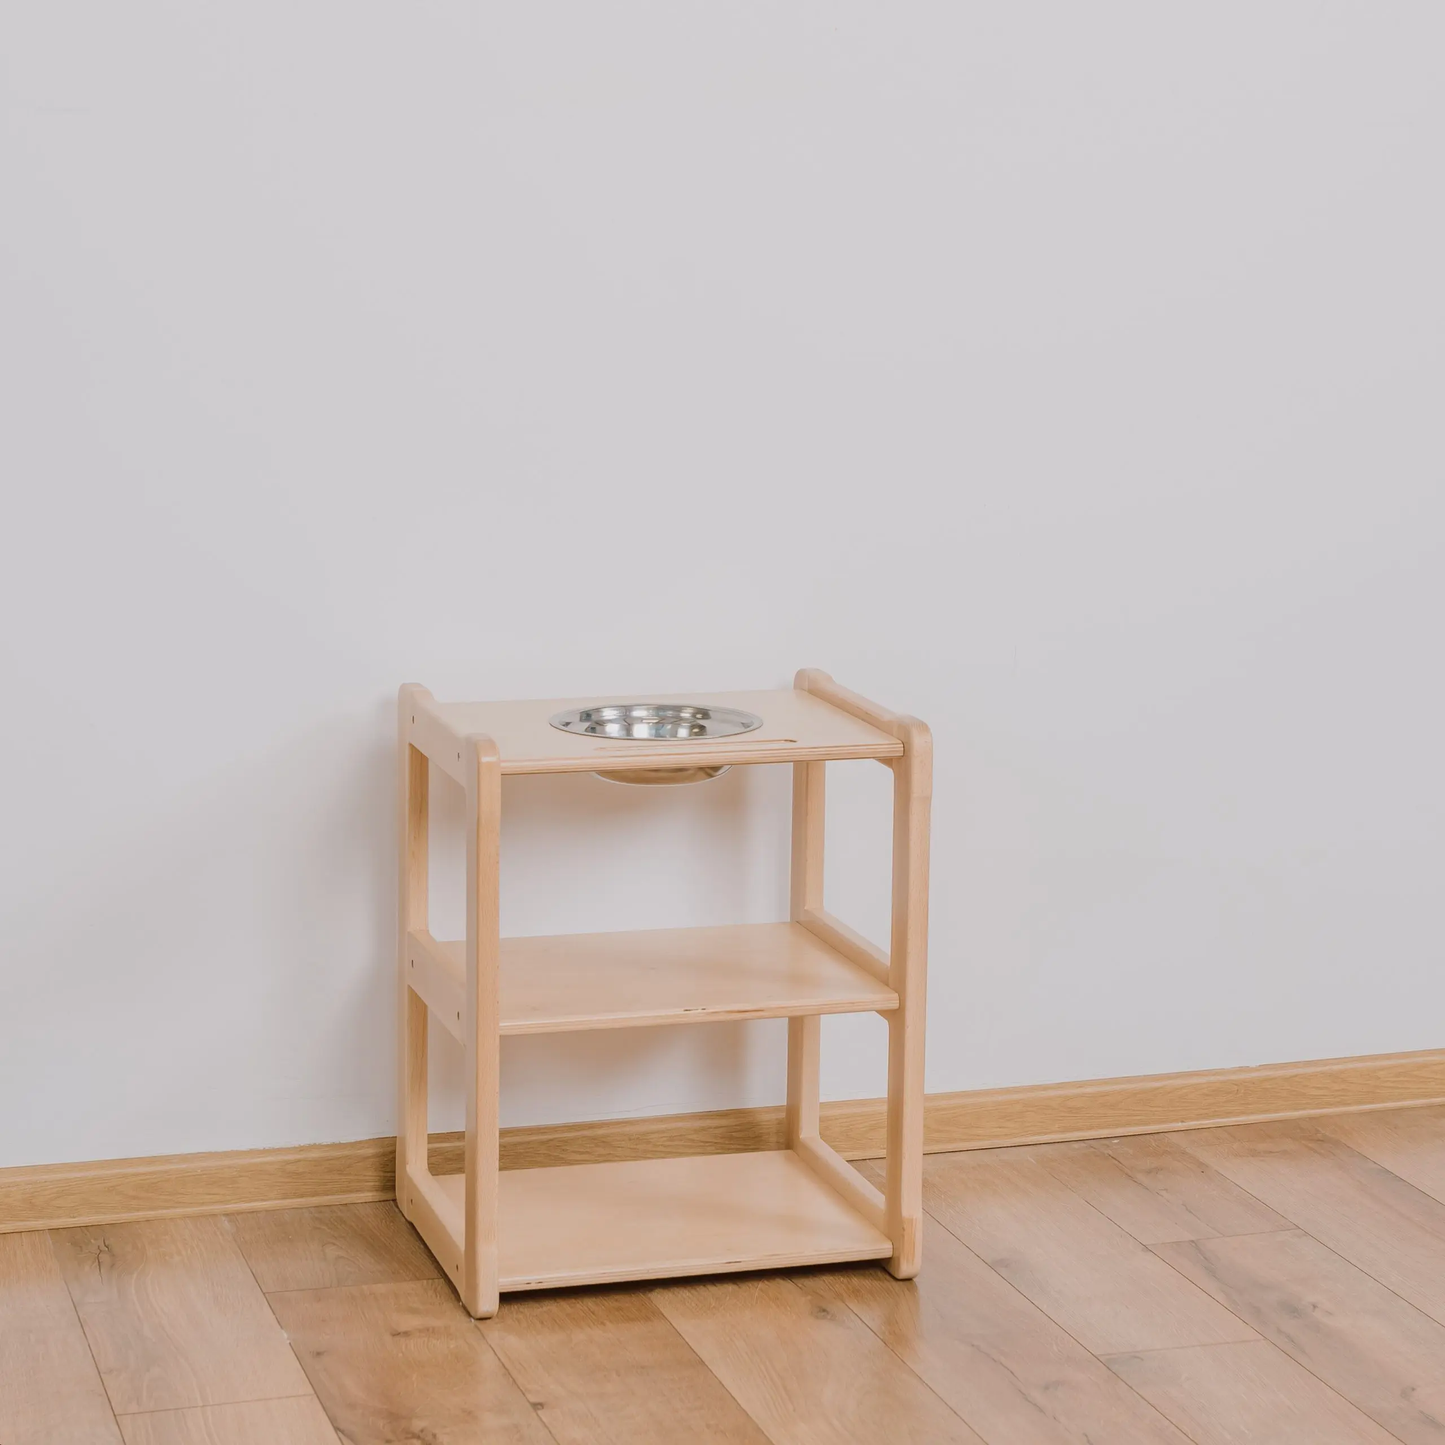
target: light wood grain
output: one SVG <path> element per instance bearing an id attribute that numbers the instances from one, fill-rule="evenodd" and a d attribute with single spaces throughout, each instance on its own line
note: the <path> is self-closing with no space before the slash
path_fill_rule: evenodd
<path id="1" fill-rule="evenodd" d="M 892 919 L 888 982 L 898 996 L 898 1008 L 888 1015 L 888 1081 L 884 1195 L 888 1233 L 894 1245 L 888 1268 L 898 1279 L 914 1278 L 920 1269 L 922 1246 L 922 1173 L 924 1137 L 924 1083 L 929 864 L 932 774 L 932 740 L 927 726 L 913 718 L 895 718 L 892 729 L 904 744 L 904 755 L 894 762 L 892 885 Z"/>
<path id="2" fill-rule="evenodd" d="M 496 1318 L 477 1326 L 537 1410 L 559 1445 L 678 1445 L 682 1442 L 716 1442 L 721 1445 L 768 1445 L 767 1437 L 673 1328 L 647 1294 L 637 1291 L 571 1295 L 509 1302 Z"/>
<path id="3" fill-rule="evenodd" d="M 337 1437 L 316 1397 L 307 1396 L 121 1416 L 119 1422 L 126 1445 L 338 1445 Z"/>
<path id="4" fill-rule="evenodd" d="M 1113 1357 L 1108 1362 L 1112 1369 L 1188 1434 L 1197 1445 L 1236 1445 L 1242 1441 L 1266 1442 L 1270 1445 L 1391 1445 L 1394 1438 L 1267 1341 L 1175 1349 Z"/>
<path id="5" fill-rule="evenodd" d="M 411 1222 L 437 1262 L 441 1273 L 460 1291 L 465 1260 L 465 1181 L 463 1176 L 455 1176 L 446 1181 L 426 1170 L 416 1171 L 408 1167 L 400 1192 L 406 1201 Z"/>
<path id="6" fill-rule="evenodd" d="M 1445 1099 L 1445 1050 L 1311 1063 L 931 1095 L 924 1101 L 925 1151 L 931 1153 L 1156 1131 L 1178 1124 L 1193 1129 L 1246 1118 L 1311 1117 Z M 388 1137 L 348 1143 L 0 1168 L 0 1233 L 196 1214 L 381 1200 L 394 1197 L 396 1140 Z M 501 1168 L 540 1167 L 613 1159 L 778 1148 L 786 1142 L 781 1105 L 704 1113 L 513 1128 L 501 1131 Z M 885 1148 L 886 1104 L 876 1099 L 823 1102 L 821 1135 L 847 1159 L 879 1157 Z M 451 1173 L 460 1167 L 461 1135 L 440 1133 L 431 1135 L 432 1169 Z"/>
<path id="7" fill-rule="evenodd" d="M 840 685 L 825 670 L 808 668 L 800 670 L 795 677 L 795 687 L 882 732 L 898 738 L 900 717 L 894 712 Z"/>
<path id="8" fill-rule="evenodd" d="M 0 1441 L 7 1445 L 119 1445 L 121 1438 L 87 1342 L 46 1235 L 33 1233 L 0 1237 Z"/>
<path id="9" fill-rule="evenodd" d="M 463 1017 L 466 985 L 464 941 L 438 942 L 428 930 L 412 928 L 403 941 L 406 986 L 414 997 L 407 1002 L 414 1008 L 417 1000 L 426 1007 L 428 1023 L 434 1017 L 458 1042 L 463 1042 Z M 422 1097 L 419 1078 L 413 1091 L 413 1097 Z"/>
<path id="10" fill-rule="evenodd" d="M 498 1202 L 500 1091 L 500 895 L 501 772 L 498 747 L 489 736 L 469 736 L 465 753 L 467 764 L 465 999 L 463 1021 L 465 1122 L 463 1269 L 458 1291 L 473 1317 L 488 1317 L 498 1309 Z"/>
<path id="11" fill-rule="evenodd" d="M 250 1209 L 353 1202 L 391 1198 L 396 1142 L 389 1137 L 355 1142 L 21 1167 L 0 1170 L 0 1233 L 207 1214 Z"/>
<path id="12" fill-rule="evenodd" d="M 1320 1131 L 1347 1145 L 1445 1204 L 1445 1107 L 1425 1107 L 1335 1116 L 1317 1121 Z"/>
<path id="13" fill-rule="evenodd" d="M 1346 1146 L 1303 1123 L 1205 1131 L 1180 1137 L 1186 1148 L 1323 1243 L 1437 1320 L 1445 1323 L 1445 1205 Z"/>
<path id="14" fill-rule="evenodd" d="M 1146 1244 L 1289 1228 L 1288 1222 L 1165 1136 L 1143 1136 L 1092 1143 L 1063 1144 L 1038 1150 L 1035 1155 L 1051 1173 L 1138 1240 Z"/>
<path id="15" fill-rule="evenodd" d="M 790 1151 L 575 1166 L 567 1169 L 509 1171 L 501 1176 L 498 1228 L 501 1290 L 517 1290 L 876 1258 L 889 1254 L 888 1240 Z M 456 1198 L 462 1185 L 454 1176 L 437 1181 Z"/>
<path id="16" fill-rule="evenodd" d="M 1407 1445 L 1445 1445 L 1445 1328 L 1305 1233 L 1295 1231 L 1156 1245 L 1160 1256 Z"/>
<path id="17" fill-rule="evenodd" d="M 51 1236 L 57 1258 L 114 1410 L 119 1414 L 306 1394 L 307 1383 L 223 1218 L 209 1217 L 56 1231 Z"/>
<path id="18" fill-rule="evenodd" d="M 815 1293 L 853 1310 L 883 1341 L 985 1439 L 1005 1445 L 1076 1445 L 1115 1441 L 1138 1445 L 1188 1445 L 1184 1436 L 1117 1379 L 1104 1365 L 935 1221 L 924 1219 L 927 1266 L 911 1283 L 900 1283 L 879 1270 L 859 1266 L 818 1275 L 809 1282 Z"/>
<path id="19" fill-rule="evenodd" d="M 779 1277 L 664 1288 L 653 1293 L 660 1309 L 708 1366 L 774 1442 L 805 1445 L 985 1445 L 981 1438 L 847 1308 L 816 1292 L 806 1276 L 798 1280 Z"/>
<path id="20" fill-rule="evenodd" d="M 1299 1118 L 1422 1103 L 1445 1103 L 1445 1053 L 1444 1049 L 1417 1052 L 1008 1088 L 935 1095 L 929 1099 L 927 1148 L 933 1152 L 1146 1133 L 1256 1121 Z"/>
<path id="21" fill-rule="evenodd" d="M 858 1215 L 881 1233 L 887 1233 L 888 1215 L 885 1197 L 872 1181 L 861 1175 L 817 1136 L 800 1138 L 793 1152 L 813 1171 L 818 1178 L 836 1191 Z"/>
<path id="22" fill-rule="evenodd" d="M 270 1299 L 327 1413 L 345 1445 L 552 1445 L 552 1437 L 443 1280 L 278 1293 Z"/>
<path id="23" fill-rule="evenodd" d="M 930 1164 L 930 1201 L 948 1218 L 932 1176 L 957 1172 L 965 1206 L 953 1224 L 992 1236 L 997 1272 L 934 1220 L 927 1220 L 929 1265 L 916 1282 L 900 1282 L 868 1264 L 791 1277 L 749 1277 L 718 1285 L 510 1297 L 496 1321 L 474 1328 L 443 1280 L 275 1291 L 269 1296 L 334 1409 L 346 1444 L 489 1441 L 730 1439 L 750 1428 L 709 1365 L 773 1443 L 863 1441 L 982 1439 L 993 1445 L 1179 1445 L 1183 1434 L 1123 1381 L 1126 1374 L 1199 1440 L 1378 1440 L 1361 1415 L 1406 1445 L 1445 1445 L 1445 1327 L 1299 1228 L 1155 1243 L 1151 1256 L 1187 1294 L 1170 1292 L 1118 1247 L 1124 1233 L 1059 1177 L 1049 1160 L 1078 1152 L 1041 1149 L 961 1155 Z M 120 1288 L 100 1250 L 80 1259 L 82 1308 L 106 1315 L 101 1343 L 145 1378 L 214 1385 L 217 1356 L 254 1354 L 235 1322 L 263 1302 L 254 1283 L 236 1295 L 237 1252 L 212 1248 L 171 1251 L 164 1270 L 149 1256 Z M 88 1387 L 73 1380 L 83 1338 L 44 1236 L 0 1239 L 0 1439 L 32 1445 L 117 1445 L 92 1364 Z M 1330 1195 L 1320 1220 L 1334 1229 L 1351 1198 L 1367 1241 L 1395 1206 L 1381 1203 L 1379 1169 L 1313 1127 L 1258 1129 L 1274 1188 L 1293 1170 L 1303 1193 Z M 270 1284 L 351 1278 L 392 1266 L 381 1212 L 368 1208 L 352 1229 L 339 1209 L 262 1241 L 252 1257 Z M 230 1445 L 232 1438 L 285 1442 L 290 1428 L 312 1429 L 303 1395 L 122 1414 L 131 1445 Z M 1296 1369 L 1257 1348 L 1232 1352 L 1232 1343 L 1117 1351 L 1115 1377 L 1059 1321 L 1096 1343 L 1127 1333 L 1173 1336 L 1199 1297 L 1286 1354 Z M 1144 1232 L 1183 1197 L 1189 1226 L 1236 1224 L 1237 1197 L 1191 1179 L 1181 1195 L 1169 1160 L 1165 1179 L 1132 1203 Z M 1408 1157 L 1421 1170 L 1445 1147 L 1445 1128 L 1432 1146 L 1422 1124 L 1410 1130 Z M 487 1344 L 503 1347 L 529 1390 L 520 1391 Z M 678 1300 L 685 1342 L 657 1318 Z M 152 1235 L 175 1222 L 102 1232 Z M 275 1388 L 248 1366 L 249 1389 Z M 859 1174 L 881 1180 L 883 1165 L 869 1160 Z"/>
<path id="24" fill-rule="evenodd" d="M 1050 1174 L 1037 1159 L 992 1151 L 930 1160 L 925 1172 L 925 1202 L 927 1210 L 1000 1274 L 1091 1351 L 1101 1354 L 1253 1339 L 1254 1332 Z"/>
<path id="25" fill-rule="evenodd" d="M 261 1289 L 269 1291 L 397 1282 L 437 1277 L 438 1269 L 427 1248 L 392 1203 L 381 1203 L 235 1215 L 230 1222 L 237 1242 Z"/>
<path id="26" fill-rule="evenodd" d="M 817 908 L 805 908 L 797 920 L 831 948 L 881 982 L 886 984 L 890 975 L 890 962 L 888 954 L 835 916 Z"/>
<path id="27" fill-rule="evenodd" d="M 897 994 L 797 923 L 773 923 L 502 939 L 500 943 L 500 1032 L 509 1035 L 891 1009 L 897 1006 Z M 461 943 L 442 940 L 431 945 L 449 960 L 457 981 L 463 978 Z M 428 940 L 413 939 L 412 955 L 425 958 Z"/>
<path id="28" fill-rule="evenodd" d="M 446 758 L 448 749 L 474 735 L 484 735 L 496 741 L 504 775 L 651 768 L 663 763 L 677 767 L 895 757 L 903 751 L 895 737 L 803 690 L 787 689 L 770 691 L 579 698 L 508 702 L 461 702 L 433 704 L 431 710 L 443 732 L 411 735 L 412 744 Z M 580 707 L 641 700 L 652 702 L 697 703 L 746 711 L 763 718 L 763 726 L 754 732 L 699 742 L 600 739 L 552 728 L 547 720 L 558 712 Z"/>

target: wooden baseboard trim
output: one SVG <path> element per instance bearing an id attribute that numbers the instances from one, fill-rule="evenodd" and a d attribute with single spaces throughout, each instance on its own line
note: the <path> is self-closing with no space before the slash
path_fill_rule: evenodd
<path id="1" fill-rule="evenodd" d="M 925 1103 L 926 1149 L 937 1152 L 1203 1127 L 1445 1102 L 1445 1050 L 931 1095 Z M 171 1216 L 374 1201 L 394 1197 L 394 1139 L 382 1138 L 347 1143 L 0 1169 L 0 1233 Z M 503 1130 L 502 1167 L 520 1168 L 783 1147 L 783 1109 L 779 1106 Z M 824 1103 L 822 1133 L 845 1159 L 879 1157 L 884 1147 L 883 1100 Z M 460 1172 L 461 1136 L 432 1135 L 431 1160 L 435 1172 Z"/>

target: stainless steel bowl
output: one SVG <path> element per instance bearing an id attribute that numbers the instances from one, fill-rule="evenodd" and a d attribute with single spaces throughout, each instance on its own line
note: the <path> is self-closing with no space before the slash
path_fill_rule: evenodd
<path id="1" fill-rule="evenodd" d="M 690 741 L 715 739 L 750 732 L 762 726 L 763 720 L 755 715 L 735 709 L 689 704 L 639 702 L 588 707 L 558 713 L 549 719 L 551 726 L 574 734 L 611 739 L 658 741 Z"/>
<path id="2" fill-rule="evenodd" d="M 600 705 L 564 711 L 549 718 L 550 726 L 579 735 L 619 741 L 687 742 L 708 741 L 749 732 L 762 726 L 762 718 L 740 710 L 696 704 L 636 703 Z M 686 784 L 710 780 L 729 770 L 727 765 L 707 765 L 671 768 L 665 766 L 640 769 L 598 770 L 596 776 L 615 783 L 652 786 Z"/>

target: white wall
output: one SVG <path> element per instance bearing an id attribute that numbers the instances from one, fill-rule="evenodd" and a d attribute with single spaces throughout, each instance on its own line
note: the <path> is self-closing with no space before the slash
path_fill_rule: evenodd
<path id="1" fill-rule="evenodd" d="M 0 476 L 0 807 L 0 1165 L 360 1137 L 392 1130 L 392 696 L 403 680 L 452 698 L 777 686 L 806 664 L 934 723 L 938 758 L 929 1088 L 938 1090 L 1428 1047 L 1441 1043 L 1445 692 L 1441 669 L 1445 255 L 1445 12 L 1433 3 L 777 3 L 616 0 L 533 5 L 19 0 L 0 9 Z M 785 776 L 764 768 L 661 797 L 587 779 L 509 782 L 505 913 L 515 933 L 783 916 Z M 780 1032 L 769 1025 L 520 1042 L 506 1053 L 507 1123 L 725 1106 L 781 1095 Z M 837 767 L 830 906 L 877 929 L 887 861 L 863 825 L 884 816 L 883 769 Z M 865 1019 L 827 1026 L 827 1093 L 879 1092 L 881 1028 Z M 456 880 L 438 875 L 439 914 L 457 914 Z"/>

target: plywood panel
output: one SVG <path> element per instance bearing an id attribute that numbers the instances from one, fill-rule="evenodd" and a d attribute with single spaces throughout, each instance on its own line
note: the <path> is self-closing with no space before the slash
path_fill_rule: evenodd
<path id="1" fill-rule="evenodd" d="M 502 1174 L 498 1226 L 502 1290 L 511 1290 L 886 1257 L 891 1249 L 886 1237 L 860 1217 L 790 1150 L 577 1166 L 565 1169 L 508 1171 Z M 438 1182 L 459 1198 L 460 1176 L 447 1176 Z"/>
<path id="2" fill-rule="evenodd" d="M 1165 1136 L 1153 1135 L 1077 1144 L 1063 1144 L 1040 1150 L 1036 1155 L 1055 1176 L 1142 1243 L 1202 1238 L 1289 1228 L 1288 1222 Z"/>
<path id="3" fill-rule="evenodd" d="M 594 1028 L 758 1018 L 895 1008 L 898 995 L 798 923 L 781 923 L 503 939 L 501 946 L 501 1032 L 505 1035 Z M 444 941 L 437 946 L 451 954 L 460 972 L 460 943 Z"/>
<path id="4" fill-rule="evenodd" d="M 535 701 L 431 704 L 434 714 L 457 739 L 482 733 L 497 742 L 503 774 L 612 770 L 634 765 L 647 766 L 897 757 L 903 746 L 896 738 L 804 691 L 784 690 L 701 694 L 591 697 Z M 558 712 L 591 705 L 639 701 L 708 704 L 751 712 L 763 719 L 763 726 L 753 732 L 706 742 L 619 740 L 583 737 L 550 727 L 548 719 Z"/>

